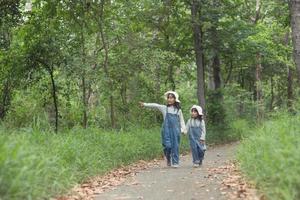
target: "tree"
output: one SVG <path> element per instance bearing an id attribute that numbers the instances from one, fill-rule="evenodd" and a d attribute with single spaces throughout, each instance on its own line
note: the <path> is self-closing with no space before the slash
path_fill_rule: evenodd
<path id="1" fill-rule="evenodd" d="M 291 19 L 290 22 L 291 22 L 292 36 L 293 45 L 294 49 L 293 53 L 294 55 L 294 59 L 298 73 L 298 80 L 300 83 L 300 19 L 298 16 L 300 13 L 300 1 L 298 0 L 289 0 L 289 6 Z"/>
<path id="2" fill-rule="evenodd" d="M 200 19 L 200 5 L 201 7 L 200 1 L 196 0 L 192 0 L 191 7 L 191 17 L 193 30 L 194 46 L 195 55 L 196 59 L 197 71 L 197 92 L 198 102 L 200 106 L 204 109 L 206 104 L 205 101 L 205 79 L 204 75 L 203 56 L 202 42 L 201 39 L 202 37 Z"/>
<path id="3" fill-rule="evenodd" d="M 11 94 L 13 90 L 17 85 L 19 77 L 13 75 L 19 75 L 19 73 L 16 73 L 13 63 L 8 59 L 12 59 L 12 49 L 11 49 L 13 37 L 13 28 L 18 26 L 21 21 L 21 13 L 19 9 L 20 4 L 19 0 L 13 1 L 0 1 L 0 11 L 1 9 L 0 16 L 0 65 L 1 69 L 0 78 L 0 119 L 4 118 L 9 108 L 11 100 Z"/>

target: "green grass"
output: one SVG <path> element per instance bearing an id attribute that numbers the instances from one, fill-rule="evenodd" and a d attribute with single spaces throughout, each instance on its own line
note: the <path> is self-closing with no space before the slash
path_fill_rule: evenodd
<path id="1" fill-rule="evenodd" d="M 92 176 L 99 175 L 122 165 L 126 165 L 141 159 L 146 160 L 162 157 L 162 151 L 160 133 L 160 128 L 150 128 L 130 127 L 125 131 L 106 131 L 98 129 L 76 129 L 57 134 L 38 131 L 34 129 L 24 129 L 7 132 L 4 128 L 0 129 L 0 199 L 46 199 L 57 196 L 64 193 L 75 184 L 83 181 Z M 249 124 L 245 121 L 241 120 L 237 120 L 230 125 L 228 130 L 223 130 L 216 128 L 208 127 L 207 134 L 207 143 L 212 144 L 236 140 L 243 136 L 244 130 L 248 130 Z M 188 136 L 181 136 L 181 153 L 189 150 Z"/>
<path id="2" fill-rule="evenodd" d="M 127 132 L 105 132 L 98 129 L 76 130 L 65 133 L 58 133 L 58 134 L 29 131 L 25 133 L 19 131 L 12 133 L 0 133 L 0 199 L 46 199 L 63 193 L 74 185 L 86 179 L 91 176 L 102 174 L 114 168 L 134 162 L 141 159 L 148 160 L 162 156 L 162 150 L 160 138 L 160 128 L 155 128 L 147 130 L 139 128 L 135 128 Z M 181 147 L 183 151 L 189 149 L 186 137 L 182 137 L 182 142 Z"/>
<path id="3" fill-rule="evenodd" d="M 300 130 L 300 116 L 293 116 L 283 115 L 264 123 L 262 127 L 252 129 L 253 135 L 247 139 L 244 140 L 241 144 L 238 151 L 238 159 L 240 163 L 242 171 L 252 180 L 254 180 L 258 187 L 266 195 L 268 199 L 277 200 L 296 200 L 300 199 L 300 136 L 299 138 Z"/>
<path id="4" fill-rule="evenodd" d="M 213 126 L 209 124 L 207 128 L 207 133 L 206 138 L 208 142 L 210 145 L 226 143 L 240 140 L 247 137 L 252 134 L 250 131 L 250 127 L 254 125 L 251 123 L 244 119 L 234 119 L 236 120 L 230 122 L 225 125 L 215 126 Z"/>

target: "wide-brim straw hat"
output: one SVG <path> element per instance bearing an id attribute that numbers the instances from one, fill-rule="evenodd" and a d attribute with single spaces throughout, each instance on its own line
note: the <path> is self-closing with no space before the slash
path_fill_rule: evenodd
<path id="1" fill-rule="evenodd" d="M 180 103 L 179 97 L 178 93 L 177 93 L 174 91 L 168 91 L 164 94 L 166 101 L 168 97 L 168 94 L 173 94 L 175 97 L 175 101 L 179 103 Z"/>

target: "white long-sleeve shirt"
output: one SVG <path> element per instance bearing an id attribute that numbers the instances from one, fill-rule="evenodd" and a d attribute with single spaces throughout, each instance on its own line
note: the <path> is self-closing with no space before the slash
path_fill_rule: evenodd
<path id="1" fill-rule="evenodd" d="M 178 110 L 177 108 L 173 106 L 169 106 L 167 109 L 167 106 L 165 105 L 163 105 L 155 103 L 144 103 L 144 105 L 145 107 L 158 109 L 163 115 L 164 120 L 166 116 L 166 110 L 168 109 L 168 113 L 174 114 L 178 114 L 180 122 L 181 130 L 181 132 L 185 133 L 187 132 L 186 129 L 187 131 L 185 124 L 183 116 L 181 109 Z"/>
<path id="2" fill-rule="evenodd" d="M 201 135 L 200 140 L 205 140 L 206 134 L 205 121 L 203 120 L 201 121 L 197 119 L 192 118 L 190 119 L 189 119 L 186 125 L 187 132 L 188 130 L 189 132 L 189 128 L 192 127 L 201 127 L 202 131 Z"/>

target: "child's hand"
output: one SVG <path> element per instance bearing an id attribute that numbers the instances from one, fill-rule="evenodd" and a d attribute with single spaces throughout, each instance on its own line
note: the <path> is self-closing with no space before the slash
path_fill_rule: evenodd
<path id="1" fill-rule="evenodd" d="M 144 102 L 139 102 L 141 108 L 142 107 L 143 109 L 144 105 Z"/>

